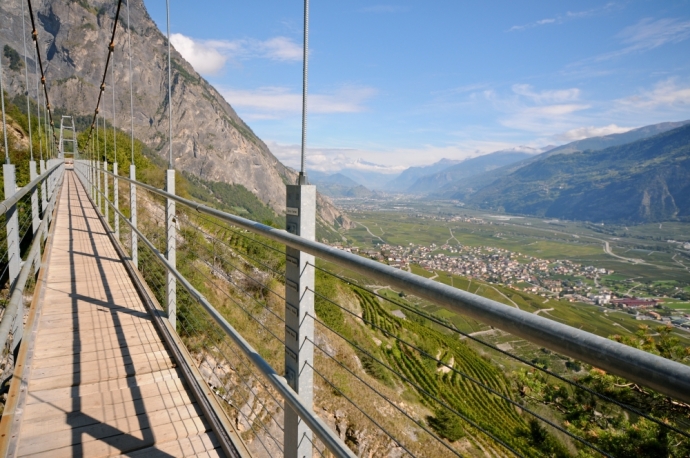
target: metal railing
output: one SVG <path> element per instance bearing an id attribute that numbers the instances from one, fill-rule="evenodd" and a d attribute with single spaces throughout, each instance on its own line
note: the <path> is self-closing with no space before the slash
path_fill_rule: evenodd
<path id="1" fill-rule="evenodd" d="M 5 165 L 4 174 L 5 193 L 7 197 L 0 205 L 0 215 L 5 227 L 0 238 L 3 252 L 0 262 L 3 297 L 0 309 L 2 316 L 0 323 L 0 345 L 2 345 L 2 376 L 3 392 L 14 370 L 14 358 L 22 340 L 24 328 L 26 293 L 30 283 L 37 276 L 41 265 L 42 249 L 47 237 L 65 169 L 63 160 L 58 159 L 47 160 L 47 165 L 41 160 L 42 173 L 25 186 L 12 193 L 12 189 L 16 188 L 14 169 L 14 165 Z M 34 178 L 36 163 L 29 164 Z"/>
<path id="2" fill-rule="evenodd" d="M 460 364 L 463 349 L 441 334 L 435 335 L 448 351 L 438 355 L 410 334 L 416 321 L 475 342 L 566 384 L 570 388 L 644 418 L 686 439 L 690 437 L 685 430 L 493 346 L 399 299 L 374 291 L 353 280 L 356 274 L 459 312 L 545 348 L 574 358 L 684 402 L 690 402 L 690 367 L 621 344 L 524 311 L 420 277 L 302 237 L 194 202 L 78 160 L 74 168 L 93 197 L 103 196 L 103 206 L 113 209 L 108 221 L 138 262 L 139 269 L 160 304 L 165 304 L 168 273 L 177 279 L 177 330 L 208 376 L 207 380 L 244 430 L 246 439 L 260 443 L 258 448 L 270 456 L 284 453 L 285 424 L 281 424 L 279 413 L 291 408 L 315 432 L 314 449 L 319 454 L 326 448 L 338 456 L 351 456 L 351 450 L 343 444 L 343 439 L 360 454 L 365 452 L 344 416 L 374 427 L 373 437 L 382 439 L 378 454 L 397 449 L 403 454 L 461 455 L 449 437 L 432 426 L 434 417 L 444 418 L 444 412 L 460 418 L 478 448 L 498 448 L 522 456 L 527 442 L 509 436 L 497 426 L 461 407 L 467 390 L 479 390 L 488 410 L 502 411 L 516 429 L 527 424 L 515 411 L 519 410 L 571 442 L 606 456 L 611 456 L 587 438 L 582 437 L 510 396 L 506 388 L 481 372 L 490 369 L 490 362 L 478 369 Z M 289 247 L 354 274 L 346 277 L 314 262 L 309 266 L 317 271 L 317 284 L 304 290 L 313 294 L 320 309 L 309 316 L 317 328 L 314 337 L 304 337 L 316 351 L 314 361 L 307 363 L 314 374 L 317 403 L 323 407 L 312 410 L 288 384 L 282 354 L 290 354 L 284 340 L 292 330 L 286 324 L 285 296 L 293 286 L 286 276 L 286 255 L 283 247 Z M 165 202 L 169 199 L 181 205 L 176 216 L 177 269 L 169 264 L 164 254 L 170 234 L 166 229 Z M 329 318 L 329 313 L 337 315 L 340 321 L 368 326 L 389 343 L 371 347 L 359 334 Z M 432 416 L 394 401 L 396 389 L 412 389 Z M 138 188 L 137 194 L 120 188 L 120 200 L 135 196 L 136 202 L 129 202 L 129 214 L 136 214 L 140 224 L 132 224 L 126 205 L 107 200 L 116 186 Z M 420 367 L 430 366 L 450 388 L 444 389 L 420 372 Z M 391 315 L 391 308 L 401 309 L 409 320 Z M 335 289 L 322 288 L 331 281 L 337 282 Z M 358 401 L 366 391 L 371 402 Z M 339 413 L 340 408 L 348 410 L 345 416 Z"/>

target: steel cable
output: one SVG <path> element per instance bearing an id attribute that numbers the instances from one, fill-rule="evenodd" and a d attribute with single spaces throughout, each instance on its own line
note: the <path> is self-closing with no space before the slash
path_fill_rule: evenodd
<path id="1" fill-rule="evenodd" d="M 360 285 L 339 275 L 317 266 L 310 264 L 313 267 L 350 285 L 413 313 L 432 322 L 506 356 L 529 366 L 539 371 L 549 375 L 575 388 L 580 389 L 605 401 L 613 404 L 617 406 L 675 432 L 687 438 L 690 438 L 690 433 L 683 431 L 678 428 L 663 421 L 655 418 L 633 407 L 616 400 L 574 381 L 568 379 L 547 369 L 497 347 L 460 330 L 431 315 L 427 314 L 408 305 L 396 301 Z"/>

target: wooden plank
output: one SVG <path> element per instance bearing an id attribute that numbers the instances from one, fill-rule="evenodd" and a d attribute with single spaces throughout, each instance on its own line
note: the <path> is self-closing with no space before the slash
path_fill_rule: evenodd
<path id="1" fill-rule="evenodd" d="M 224 456 L 219 449 L 220 446 L 216 437 L 211 431 L 200 435 L 169 442 L 159 443 L 155 446 L 129 453 L 126 456 L 146 458 L 153 457 L 168 457 L 172 456 L 179 457 L 186 457 L 190 456 L 203 457 L 217 457 Z M 126 455 L 118 455 L 123 457 Z"/>
<path id="2" fill-rule="evenodd" d="M 69 173 L 60 200 L 63 208 L 73 210 L 58 213 L 49 264 L 41 287 L 44 292 L 43 312 L 38 320 L 26 400 L 22 406 L 22 421 L 14 456 L 105 456 L 136 453 L 141 456 L 224 456 L 217 440 L 171 357 L 115 249 L 81 188 Z"/>

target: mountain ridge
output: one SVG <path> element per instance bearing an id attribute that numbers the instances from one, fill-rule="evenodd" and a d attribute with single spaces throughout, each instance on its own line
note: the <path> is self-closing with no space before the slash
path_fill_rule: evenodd
<path id="1" fill-rule="evenodd" d="M 552 155 L 523 167 L 472 195 L 466 203 L 482 208 L 514 213 L 579 220 L 640 223 L 674 220 L 690 220 L 690 123 L 680 127 L 629 143 L 603 149 Z"/>

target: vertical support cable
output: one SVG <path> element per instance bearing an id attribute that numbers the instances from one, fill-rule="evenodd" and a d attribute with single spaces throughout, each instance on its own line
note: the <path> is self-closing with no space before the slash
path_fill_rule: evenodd
<path id="1" fill-rule="evenodd" d="M 130 106 L 131 128 L 131 164 L 134 164 L 134 126 L 133 103 L 133 77 L 132 62 L 131 39 L 131 28 L 129 10 L 129 0 L 127 0 L 127 27 L 128 37 L 129 59 L 129 72 L 130 94 Z"/>
<path id="2" fill-rule="evenodd" d="M 313 292 L 315 283 L 314 256 L 286 246 L 285 331 L 285 376 L 288 383 L 300 396 L 303 401 L 311 408 L 314 394 L 313 382 L 314 298 Z M 311 240 L 315 238 L 316 188 L 308 184 L 305 169 L 305 158 L 307 131 L 308 57 L 309 0 L 304 0 L 303 80 L 301 167 L 297 185 L 286 185 L 286 231 Z M 285 408 L 284 413 L 284 457 L 289 458 L 311 458 L 313 453 L 313 432 L 292 408 Z"/>
<path id="3" fill-rule="evenodd" d="M 4 141 L 5 157 L 5 163 L 8 164 L 10 163 L 9 157 L 9 153 L 7 135 L 7 128 L 5 110 L 4 96 L 3 79 L 3 74 L 2 67 L 0 64 L 0 101 L 2 114 L 3 130 Z M 8 198 L 7 194 L 5 194 L 5 198 Z M 1 58 L 0 61 L 1 64 Z"/>
<path id="4" fill-rule="evenodd" d="M 131 33 L 132 29 L 130 19 L 129 4 L 130 0 L 127 0 L 127 26 L 128 42 L 129 64 L 130 101 L 131 143 L 131 152 L 130 175 L 131 180 L 136 180 L 136 168 L 134 160 L 134 126 L 133 103 L 133 77 L 132 60 Z M 130 183 L 130 221 L 133 227 L 137 229 L 137 215 L 136 192 L 136 187 L 134 183 Z M 138 243 L 136 231 L 131 231 L 130 245 L 131 257 L 134 266 L 138 268 Z"/>
<path id="5" fill-rule="evenodd" d="M 103 170 L 104 192 L 104 213 L 106 224 L 106 232 L 110 223 L 109 218 L 109 206 L 108 204 L 109 200 L 109 196 L 108 171 L 108 164 L 107 160 L 103 160 Z"/>
<path id="6" fill-rule="evenodd" d="M 24 50 L 25 77 L 27 113 L 29 136 L 30 162 L 31 160 L 33 163 L 33 152 L 32 133 L 31 116 L 29 96 L 28 62 L 28 56 L 26 44 L 25 15 L 24 6 L 24 2 L 20 0 L 22 11 L 22 34 Z"/>
<path id="7" fill-rule="evenodd" d="M 118 181 L 116 177 L 118 165 L 116 129 L 116 103 L 115 72 L 114 49 L 115 45 L 113 40 L 111 47 L 112 62 L 111 71 L 112 99 L 113 103 L 113 146 L 114 150 L 113 169 L 114 178 L 113 183 L 113 202 L 116 210 L 119 210 L 118 199 Z M 114 211 L 114 217 L 113 228 L 117 239 L 119 240 L 119 216 L 117 211 Z M 108 206 L 106 202 L 106 221 L 108 221 Z M 108 188 L 106 184 L 106 196 L 107 198 Z"/>
<path id="8" fill-rule="evenodd" d="M 308 85 L 308 51 L 309 29 L 309 0 L 304 0 L 304 27 L 303 50 L 303 83 L 302 106 L 302 127 L 301 150 L 301 165 L 298 184 L 307 184 L 305 169 L 305 156 L 307 136 L 307 107 Z"/>
<path id="9" fill-rule="evenodd" d="M 35 69 L 36 89 L 37 97 L 36 101 L 37 109 L 37 115 L 39 144 L 39 148 L 40 160 L 43 161 L 43 142 L 41 134 L 41 99 L 39 87 L 38 67 L 38 63 L 35 62 Z M 37 57 L 36 52 L 34 48 L 34 56 L 36 62 Z"/>
<path id="10" fill-rule="evenodd" d="M 168 104 L 169 126 L 169 169 L 173 169 L 173 162 L 172 139 L 172 116 L 171 107 L 172 103 L 171 80 L 171 55 L 170 32 L 170 23 L 169 0 L 166 0 L 166 8 L 168 51 Z"/>
<path id="11" fill-rule="evenodd" d="M 171 199 L 167 199 L 166 206 L 166 234 L 167 238 L 166 249 L 166 257 L 168 262 L 171 266 L 176 267 L 176 234 L 175 201 Z M 176 330 L 176 290 L 177 280 L 169 270 L 167 270 L 167 284 L 166 293 L 168 318 L 174 330 Z M 171 194 L 175 195 L 175 169 L 167 170 L 166 181 L 166 191 Z"/>
<path id="12" fill-rule="evenodd" d="M 175 194 L 175 171 L 173 167 L 172 130 L 172 107 L 171 60 L 170 27 L 170 17 L 169 0 L 166 0 L 167 37 L 168 41 L 168 104 L 169 126 L 169 167 L 166 177 L 166 190 L 168 193 Z M 166 256 L 169 263 L 176 268 L 176 232 L 175 201 L 167 198 L 166 209 L 166 225 L 167 231 Z M 170 271 L 167 271 L 167 285 L 166 292 L 168 317 L 173 329 L 176 329 L 176 287 L 177 281 Z"/>

